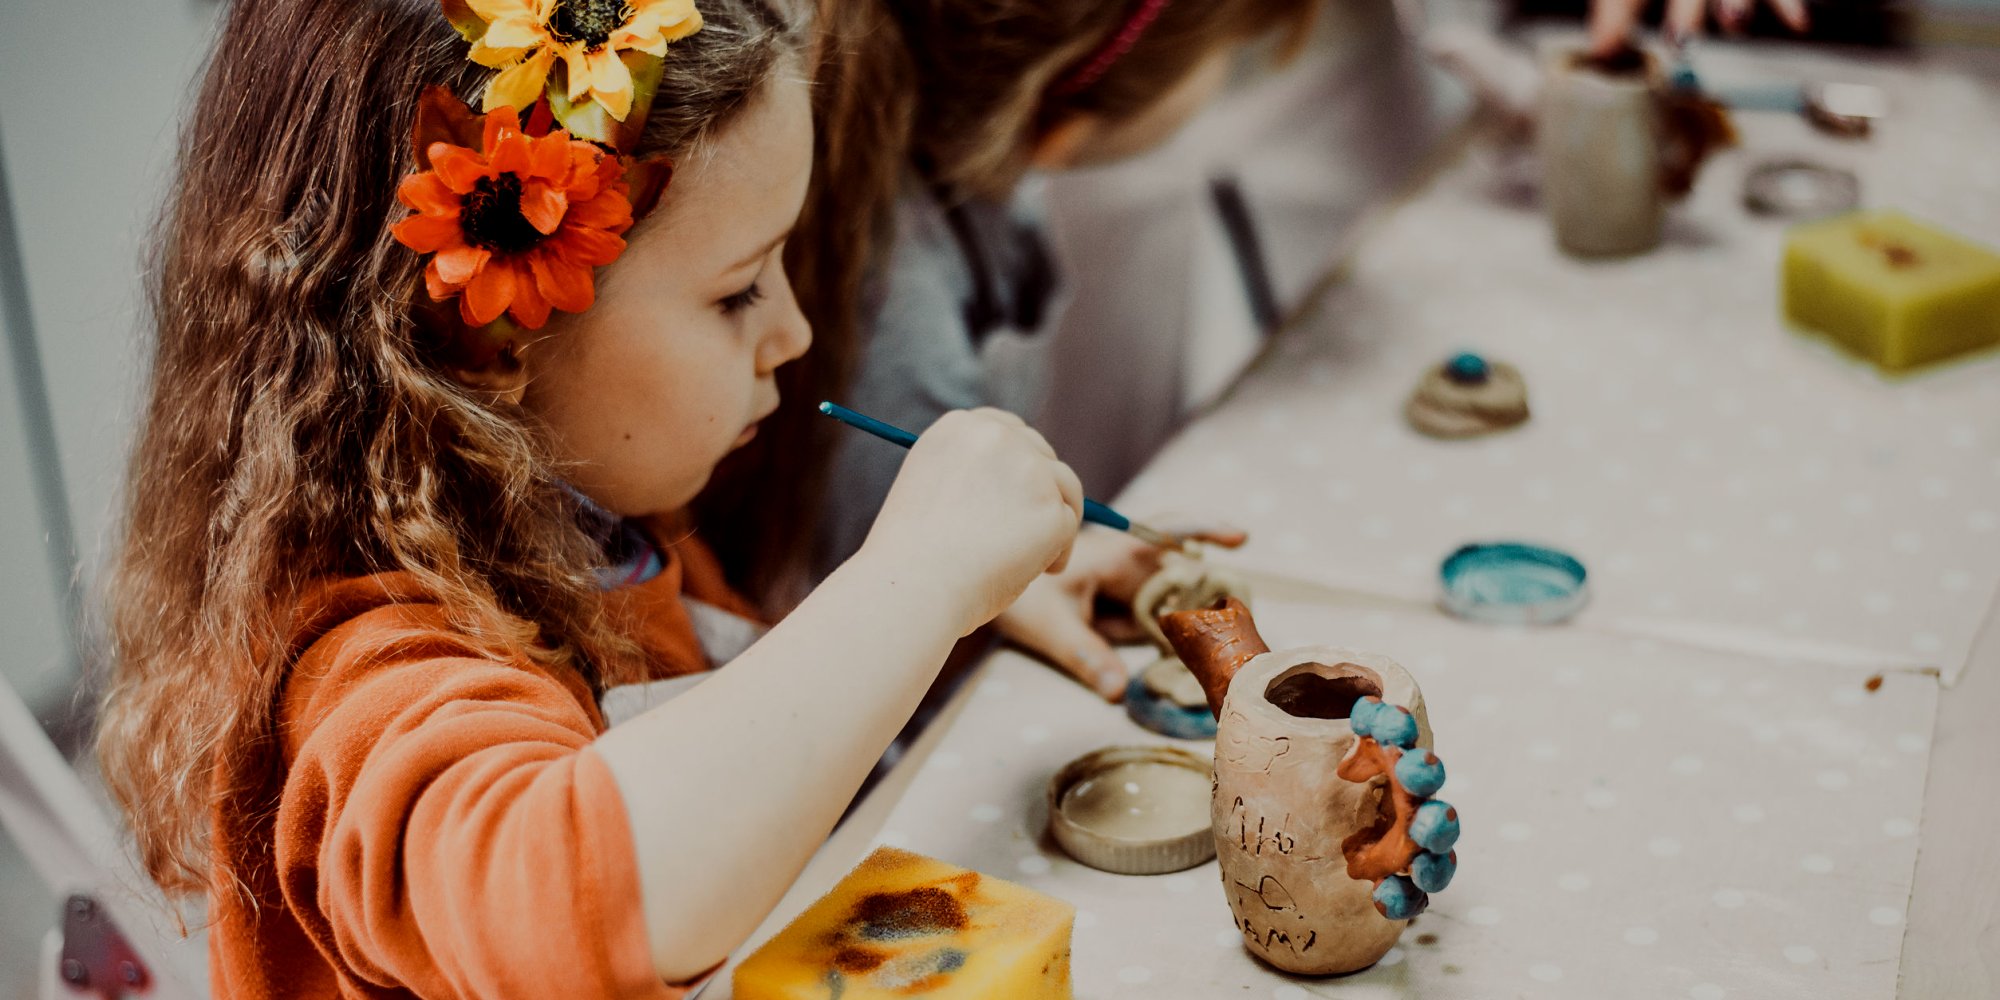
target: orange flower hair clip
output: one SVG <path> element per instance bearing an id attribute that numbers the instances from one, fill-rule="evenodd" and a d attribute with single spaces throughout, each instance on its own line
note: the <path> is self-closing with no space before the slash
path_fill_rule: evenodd
<path id="1" fill-rule="evenodd" d="M 413 143 L 420 169 L 401 182 L 397 198 L 415 213 L 392 227 L 395 240 L 431 258 L 424 269 L 424 288 L 433 303 L 457 300 L 456 321 L 472 329 L 492 326 L 503 341 L 509 326 L 539 330 L 554 308 L 573 313 L 589 308 L 595 297 L 594 268 L 614 262 L 626 247 L 622 234 L 654 206 L 672 175 L 666 159 L 625 156 L 637 142 L 658 84 L 667 44 L 702 28 L 692 0 L 441 0 L 445 16 L 472 45 L 469 59 L 500 70 L 485 89 L 483 116 L 439 86 L 426 91 L 419 102 Z"/>
<path id="2" fill-rule="evenodd" d="M 588 308 L 594 300 L 593 268 L 613 262 L 626 246 L 621 236 L 634 221 L 620 159 L 559 129 L 539 137 L 526 134 L 514 109 L 504 107 L 484 116 L 478 149 L 440 140 L 427 144 L 428 169 L 410 176 L 399 186 L 398 198 L 417 213 L 394 226 L 395 239 L 416 251 L 433 255 L 424 272 L 426 290 L 435 302 L 458 297 L 460 317 L 467 326 L 481 327 L 506 314 L 522 327 L 538 330 L 547 320 L 551 307 L 574 313 Z M 424 104 L 453 99 L 433 90 Z"/>

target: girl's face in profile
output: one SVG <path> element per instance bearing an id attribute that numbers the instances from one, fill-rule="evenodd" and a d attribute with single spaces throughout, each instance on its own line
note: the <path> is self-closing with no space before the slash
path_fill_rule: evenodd
<path id="1" fill-rule="evenodd" d="M 782 262 L 783 246 L 802 208 L 811 171 L 812 125 L 807 86 L 782 74 L 700 155 L 678 166 L 658 208 L 628 234 L 629 246 L 618 260 L 599 271 L 596 303 L 584 313 L 552 318 L 547 335 L 519 353 L 526 381 L 521 403 L 549 426 L 568 480 L 600 505 L 628 518 L 670 513 L 692 501 L 721 459 L 755 435 L 757 423 L 778 405 L 775 370 L 804 354 L 812 333 L 794 299 Z"/>

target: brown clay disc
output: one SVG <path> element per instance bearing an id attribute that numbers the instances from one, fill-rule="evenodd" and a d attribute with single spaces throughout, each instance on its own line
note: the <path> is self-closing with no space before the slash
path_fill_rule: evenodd
<path id="1" fill-rule="evenodd" d="M 1406 404 L 1405 416 L 1413 428 L 1428 436 L 1450 439 L 1474 437 L 1510 428 L 1526 421 L 1529 416 L 1526 387 L 1518 369 L 1503 363 L 1492 363 L 1486 380 L 1476 383 L 1461 383 L 1451 378 L 1443 367 L 1433 368 L 1421 380 Z"/>
<path id="2" fill-rule="evenodd" d="M 1496 419 L 1518 421 L 1526 417 L 1528 409 L 1526 384 L 1517 367 L 1495 361 L 1491 365 L 1488 378 L 1482 383 L 1466 384 L 1456 382 L 1440 368 L 1435 368 L 1425 376 L 1416 389 L 1416 396 L 1438 409 L 1470 412 Z"/>
<path id="3" fill-rule="evenodd" d="M 1513 425 L 1471 413 L 1439 409 L 1413 397 L 1405 406 L 1405 416 L 1412 427 L 1421 433 L 1434 438 L 1459 439 L 1475 437 L 1501 430 Z"/>

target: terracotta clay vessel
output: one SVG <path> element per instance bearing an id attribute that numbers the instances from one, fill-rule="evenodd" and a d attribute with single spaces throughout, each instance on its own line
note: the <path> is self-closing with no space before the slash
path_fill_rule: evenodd
<path id="1" fill-rule="evenodd" d="M 1372 843 L 1402 836 L 1387 778 L 1347 781 L 1335 773 L 1358 739 L 1347 717 L 1358 699 L 1372 695 L 1408 709 L 1416 727 L 1414 754 L 1425 756 L 1433 741 L 1421 693 L 1408 673 L 1387 657 L 1319 646 L 1269 652 L 1241 602 L 1226 600 L 1213 607 L 1167 614 L 1160 621 L 1175 650 L 1202 682 L 1219 720 L 1211 813 L 1224 888 L 1246 946 L 1256 956 L 1281 970 L 1306 976 L 1354 972 L 1376 963 L 1394 945 L 1407 921 L 1387 919 L 1376 905 L 1375 881 L 1350 876 L 1349 854 L 1364 855 Z"/>

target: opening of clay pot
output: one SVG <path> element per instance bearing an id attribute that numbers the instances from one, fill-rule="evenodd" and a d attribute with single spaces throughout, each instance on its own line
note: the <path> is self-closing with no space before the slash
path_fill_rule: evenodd
<path id="1" fill-rule="evenodd" d="M 1266 688 L 1265 697 L 1274 706 L 1295 717 L 1323 719 L 1347 719 L 1355 702 L 1366 695 L 1380 696 L 1384 693 L 1379 675 L 1357 664 L 1343 663 L 1332 665 L 1306 663 L 1290 668 L 1273 680 Z"/>

